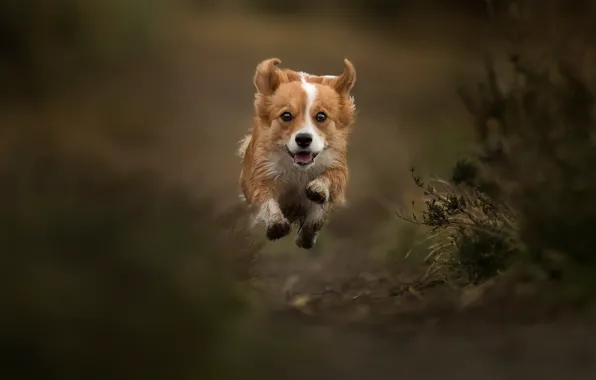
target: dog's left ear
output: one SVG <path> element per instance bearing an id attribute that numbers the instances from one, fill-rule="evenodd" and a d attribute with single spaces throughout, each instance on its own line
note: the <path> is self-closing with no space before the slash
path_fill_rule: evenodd
<path id="1" fill-rule="evenodd" d="M 344 59 L 344 71 L 340 76 L 335 79 L 333 86 L 338 93 L 343 94 L 349 94 L 354 85 L 356 81 L 356 72 L 354 67 L 352 63 L 348 59 Z"/>

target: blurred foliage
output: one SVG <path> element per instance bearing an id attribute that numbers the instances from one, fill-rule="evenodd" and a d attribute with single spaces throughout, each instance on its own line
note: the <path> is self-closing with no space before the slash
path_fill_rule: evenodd
<path id="1" fill-rule="evenodd" d="M 397 0 L 393 1 L 375 0 L 347 0 L 343 1 L 333 0 L 320 0 L 315 3 L 313 0 L 290 4 L 281 1 L 267 0 L 245 0 L 240 2 L 244 4 L 248 9 L 264 12 L 275 13 L 281 14 L 290 12 L 294 14 L 305 14 L 316 12 L 316 10 L 329 9 L 346 14 L 350 14 L 361 17 L 370 18 L 378 20 L 388 20 L 406 15 L 413 11 L 428 11 L 429 9 L 436 12 L 447 11 L 456 11 L 471 14 L 482 17 L 486 15 L 484 1 L 474 0 L 451 0 L 447 6 L 444 1 L 436 0 Z"/>
<path id="2" fill-rule="evenodd" d="M 74 0 L 2 0 L 0 5 L 0 80 L 4 84 L 1 90 L 12 96 L 22 93 L 26 95 L 35 94 L 76 82 L 81 75 L 103 70 L 148 52 L 155 47 L 156 38 L 161 31 L 160 24 L 165 19 L 166 11 L 172 8 L 176 2 L 165 2 L 158 0 L 108 0 L 97 2 Z"/>
<path id="3" fill-rule="evenodd" d="M 245 294 L 238 294 L 236 276 L 250 266 L 255 247 L 247 244 L 242 234 L 234 234 L 238 241 L 220 227 L 210 199 L 198 200 L 177 188 L 168 187 L 153 173 L 117 171 L 92 155 L 68 153 L 58 143 L 44 139 L 45 120 L 34 119 L 19 144 L 3 148 L 4 159 L 0 163 L 1 194 L 4 204 L 0 219 L 1 276 L 0 378 L 87 379 L 203 379 L 229 377 L 249 378 L 252 370 L 273 371 L 289 363 L 286 349 L 298 349 L 280 343 L 277 331 L 267 336 L 259 324 L 234 324 L 246 308 Z M 514 62 L 525 80 L 508 93 L 497 92 L 490 75 L 488 87 L 470 98 L 469 109 L 475 115 L 482 144 L 492 133 L 484 134 L 488 118 L 500 125 L 502 145 L 475 158 L 482 166 L 460 162 L 445 193 L 423 185 L 431 199 L 423 222 L 446 232 L 431 245 L 431 260 L 440 260 L 440 253 L 449 249 L 450 263 L 465 271 L 468 281 L 481 281 L 499 272 L 522 245 L 534 251 L 559 250 L 581 262 L 593 263 L 595 210 L 590 199 L 595 183 L 590 174 L 593 158 L 593 101 L 590 89 L 566 66 L 540 73 Z M 78 0 L 5 0 L 0 3 L 0 94 L 12 102 L 18 99 L 25 114 L 37 115 L 36 101 L 48 99 L 86 80 L 99 82 L 123 67 L 143 66 L 159 47 L 168 12 L 180 4 L 214 8 L 222 4 L 212 1 L 108 0 L 95 2 Z M 143 114 L 129 102 L 101 109 L 109 115 L 97 122 L 100 136 L 116 129 L 120 132 L 109 138 L 145 145 L 157 122 L 150 112 Z M 389 19 L 414 6 L 412 1 L 349 1 L 353 14 L 374 20 Z M 248 4 L 267 12 L 312 12 L 318 9 L 314 2 L 305 2 L 288 7 L 284 3 L 259 0 Z M 483 16 L 484 2 L 461 0 L 450 5 Z M 55 125 L 65 135 L 78 125 Z M 10 127 L 16 132 L 24 125 L 3 124 L 2 134 Z M 226 223 L 239 217 L 235 211 L 223 217 Z M 282 330 L 299 335 L 295 324 Z M 54 123 L 77 123 L 65 116 Z M 231 272 L 227 258 L 238 259 Z M 328 1 L 328 6 L 344 6 L 344 2 Z M 312 351 L 312 346 L 304 346 L 294 352 Z M 298 345 L 298 337 L 283 342 Z M 420 9 L 432 2 L 418 2 Z"/>
<path id="4" fill-rule="evenodd" d="M 268 0 L 250 0 L 248 4 L 250 8 L 258 12 L 261 12 L 281 14 L 287 13 L 290 11 L 288 8 L 288 3 L 282 1 Z M 307 0 L 303 1 L 297 2 L 291 4 L 291 13 L 300 13 L 298 14 L 306 13 L 315 9 L 316 9 L 315 5 L 319 2 L 312 0 Z"/>
<path id="5" fill-rule="evenodd" d="M 596 182 L 591 174 L 593 165 L 596 160 L 596 150 L 593 87 L 577 70 L 564 61 L 556 60 L 542 70 L 522 61 L 520 57 L 514 56 L 512 62 L 514 77 L 511 88 L 504 92 L 498 85 L 494 69 L 490 65 L 488 85 L 484 91 L 471 97 L 464 96 L 468 108 L 475 117 L 477 129 L 485 141 L 480 158 L 508 188 L 507 196 L 520 215 L 520 233 L 524 242 L 533 250 L 537 252 L 548 249 L 564 252 L 580 262 L 596 264 L 596 257 L 591 250 L 596 240 L 591 232 L 596 226 L 596 209 L 591 195 L 596 189 Z"/>
<path id="6" fill-rule="evenodd" d="M 467 274 L 466 281 L 486 280 L 509 266 L 516 252 L 528 252 L 535 261 L 543 262 L 550 252 L 559 252 L 579 264 L 594 266 L 596 258 L 593 251 L 596 241 L 593 231 L 596 227 L 596 208 L 592 198 L 596 185 L 592 170 L 596 157 L 596 128 L 593 74 L 596 66 L 570 59 L 574 55 L 554 44 L 537 58 L 536 52 L 523 47 L 542 46 L 524 32 L 524 21 L 536 16 L 535 2 L 511 1 L 524 12 L 514 12 L 511 25 L 514 29 L 510 59 L 502 65 L 495 56 L 485 60 L 486 80 L 474 88 L 460 88 L 460 96 L 473 119 L 478 138 L 478 154 L 470 159 L 463 159 L 455 165 L 450 182 L 437 180 L 442 189 L 424 183 L 416 175 L 413 180 L 428 196 L 420 222 L 435 230 L 450 231 L 437 241 L 431 256 L 436 260 L 447 249 L 448 258 L 437 263 Z M 585 45 L 584 52 L 594 52 L 594 46 Z M 415 215 L 411 221 L 419 222 Z"/>
<path id="7" fill-rule="evenodd" d="M 0 195 L 5 202 L 0 220 L 1 273 L 0 320 L 0 379 L 95 379 L 206 378 L 221 366 L 222 344 L 235 319 L 246 310 L 246 298 L 237 292 L 235 280 L 228 267 L 229 253 L 246 249 L 242 239 L 233 239 L 214 222 L 213 203 L 208 199 L 197 199 L 179 189 L 167 186 L 154 172 L 132 172 L 113 167 L 96 153 L 80 153 L 85 149 L 66 149 L 62 139 L 76 129 L 77 110 L 53 109 L 60 99 L 72 99 L 73 95 L 62 96 L 79 83 L 87 84 L 84 102 L 97 106 L 98 98 L 92 97 L 95 83 L 132 64 L 143 63 L 160 45 L 161 26 L 174 2 L 123 0 L 89 2 L 77 0 L 39 1 L 1 1 L 0 6 L 0 90 L 12 109 L 1 117 L 6 122 L 1 130 L 4 144 L 0 172 Z M 97 134 L 89 134 L 90 138 L 115 139 L 108 134 L 115 126 L 124 131 L 139 130 L 134 122 L 141 116 L 125 118 L 115 113 L 97 120 Z M 134 138 L 142 145 L 155 131 L 155 123 L 148 119 Z M 12 112 L 38 116 L 11 119 Z M 52 111 L 64 116 L 53 120 Z"/>
<path id="8" fill-rule="evenodd" d="M 196 201 L 183 193 L 165 188 L 149 175 L 141 173 L 126 176 L 116 175 L 100 164 L 77 157 L 69 157 L 46 146 L 26 145 L 13 152 L 10 162 L 1 169 L 0 178 L 5 185 L 0 191 L 5 203 L 0 219 L 0 245 L 2 249 L 0 344 L 3 353 L 0 378 L 11 378 L 79 379 L 104 378 L 187 378 L 191 374 L 200 377 L 209 367 L 213 349 L 219 342 L 230 317 L 242 311 L 242 302 L 233 287 L 234 283 L 222 261 L 225 251 L 239 248 L 213 224 L 208 200 Z"/>

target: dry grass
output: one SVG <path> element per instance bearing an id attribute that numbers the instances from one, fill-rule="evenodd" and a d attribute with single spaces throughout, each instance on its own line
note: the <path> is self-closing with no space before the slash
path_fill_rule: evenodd
<path id="1" fill-rule="evenodd" d="M 416 209 L 412 216 L 408 216 L 402 211 L 398 213 L 399 217 L 412 223 L 427 226 L 432 232 L 421 242 L 431 241 L 428 252 L 424 259 L 429 265 L 423 280 L 433 281 L 438 279 L 454 285 L 464 285 L 481 282 L 496 275 L 509 266 L 512 257 L 521 250 L 517 235 L 518 231 L 516 214 L 507 204 L 492 200 L 477 187 L 461 186 L 437 178 L 425 183 L 412 171 L 414 183 L 425 192 L 424 209 Z"/>

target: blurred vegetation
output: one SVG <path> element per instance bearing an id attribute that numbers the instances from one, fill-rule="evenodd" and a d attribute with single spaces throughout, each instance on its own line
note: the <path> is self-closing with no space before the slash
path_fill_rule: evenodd
<path id="1" fill-rule="evenodd" d="M 530 250 L 537 252 L 548 250 L 562 251 L 579 262 L 593 264 L 595 259 L 591 248 L 596 241 L 590 232 L 596 225 L 596 214 L 591 195 L 596 185 L 591 174 L 591 169 L 596 159 L 596 153 L 593 88 L 573 67 L 564 62 L 556 61 L 543 71 L 537 70 L 513 57 L 515 78 L 513 86 L 506 94 L 499 90 L 495 81 L 491 80 L 488 93 L 480 95 L 481 105 L 473 102 L 472 98 L 466 98 L 468 107 L 476 115 L 476 123 L 482 135 L 488 139 L 490 135 L 488 128 L 494 127 L 499 135 L 495 143 L 484 145 L 481 160 L 492 168 L 505 187 L 510 187 L 505 194 L 520 214 L 520 237 Z"/>
<path id="2" fill-rule="evenodd" d="M 218 225 L 213 199 L 198 199 L 176 187 L 167 185 L 154 172 L 117 170 L 91 152 L 85 154 L 65 149 L 60 139 L 80 126 L 63 124 L 49 127 L 42 115 L 28 123 L 13 123 L 6 114 L 0 114 L 2 153 L 0 164 L 1 195 L 4 203 L 0 219 L 1 277 L 0 378 L 89 379 L 213 378 L 250 377 L 249 370 L 273 370 L 272 361 L 281 367 L 285 352 L 304 352 L 264 338 L 260 325 L 239 325 L 237 318 L 249 310 L 246 292 L 238 288 L 238 277 L 249 265 L 258 246 L 250 246 L 241 233 L 232 236 Z M 556 59 L 546 69 L 517 54 L 510 62 L 515 79 L 504 91 L 492 64 L 487 65 L 488 79 L 478 93 L 461 93 L 476 124 L 481 152 L 470 160 L 457 163 L 451 180 L 427 183 L 413 176 L 429 198 L 418 222 L 434 228 L 428 247 L 429 277 L 444 270 L 469 284 L 484 281 L 507 269 L 517 256 L 529 255 L 536 261 L 546 260 L 546 252 L 557 251 L 579 263 L 594 266 L 596 210 L 591 199 L 596 182 L 591 172 L 595 157 L 593 86 L 583 73 L 564 59 Z M 162 35 L 167 34 L 168 18 L 181 3 L 199 10 L 214 9 L 225 3 L 204 1 L 112 0 L 97 2 L 74 0 L 8 0 L 0 2 L 0 91 L 6 112 L 13 105 L 25 114 L 37 116 L 42 104 L 85 82 L 101 82 L 116 71 L 136 68 L 161 54 Z M 156 131 L 150 116 L 126 118 L 116 114 L 97 127 L 99 136 L 141 143 Z M 414 1 L 348 1 L 351 13 L 375 20 L 390 20 L 413 10 Z M 485 19 L 485 1 L 451 1 L 451 8 Z M 259 0 L 244 5 L 269 12 L 289 12 L 282 2 Z M 400 253 L 413 241 L 410 228 L 401 230 Z M 317 7 L 312 1 L 296 4 L 306 15 Z M 494 10 L 508 9 L 503 2 L 494 2 Z M 578 6 L 570 11 L 582 13 L 590 8 Z M 231 267 L 228 259 L 245 260 Z M 328 0 L 330 9 L 341 3 Z M 225 219 L 238 217 L 233 211 Z"/>
<path id="3" fill-rule="evenodd" d="M 146 55 L 158 47 L 158 36 L 163 30 L 163 22 L 168 11 L 174 9 L 176 2 L 128 0 L 111 0 L 96 2 L 73 0 L 58 0 L 49 2 L 42 0 L 2 0 L 0 6 L 0 79 L 3 84 L 1 92 L 14 97 L 20 94 L 26 96 L 46 94 L 66 86 L 71 86 L 92 76 L 105 75 L 106 70 L 114 69 L 141 55 Z"/>
<path id="4" fill-rule="evenodd" d="M 404 15 L 411 15 L 413 11 L 425 11 L 440 12 L 449 11 L 462 12 L 480 17 L 486 17 L 484 1 L 472 0 L 453 0 L 448 3 L 438 0 L 400 0 L 394 1 L 372 0 L 367 1 L 357 0 L 340 1 L 336 0 L 304 1 L 293 5 L 289 8 L 287 3 L 270 0 L 238 0 L 236 1 L 223 1 L 219 4 L 239 3 L 252 10 L 277 14 L 282 14 L 290 12 L 294 14 L 308 14 L 314 11 L 340 10 L 346 14 L 352 14 L 367 18 L 389 21 Z M 204 1 L 197 1 L 198 4 L 212 5 L 211 3 Z"/>
<path id="5" fill-rule="evenodd" d="M 585 61 L 570 59 L 570 52 L 550 46 L 539 57 L 527 47 L 541 46 L 522 32 L 528 15 L 532 16 L 532 2 L 512 1 L 516 8 L 509 9 L 509 21 L 512 28 L 511 52 L 504 63 L 496 56 L 487 56 L 485 64 L 486 80 L 475 88 L 460 88 L 460 96 L 473 119 L 478 139 L 478 149 L 475 155 L 456 162 L 450 181 L 434 180 L 427 184 L 417 176 L 413 176 L 415 184 L 422 189 L 427 199 L 420 216 L 399 214 L 405 219 L 431 227 L 434 244 L 428 257 L 433 271 L 465 283 L 485 281 L 510 267 L 513 262 L 529 259 L 553 271 L 551 260 L 553 252 L 580 265 L 586 265 L 595 269 L 596 257 L 593 251 L 596 241 L 592 232 L 596 227 L 596 210 L 592 195 L 596 189 L 592 168 L 596 160 L 596 129 L 593 74 L 596 70 L 595 61 L 586 66 Z M 583 53 L 595 51 L 592 45 L 585 45 Z"/>
<path id="6" fill-rule="evenodd" d="M 0 344 L 4 353 L 1 367 L 2 379 L 27 374 L 34 378 L 181 378 L 204 371 L 210 366 L 210 354 L 221 338 L 227 319 L 242 310 L 242 303 L 220 258 L 220 251 L 239 249 L 213 227 L 208 200 L 196 202 L 183 193 L 165 188 L 147 174 L 117 175 L 98 163 L 68 156 L 45 145 L 31 144 L 13 152 L 10 162 L 1 169 L 0 177 L 6 185 L 0 191 L 5 202 L 0 218 L 2 255 L 2 315 L 0 319 Z"/>
<path id="7" fill-rule="evenodd" d="M 239 293 L 227 263 L 228 253 L 242 250 L 245 246 L 225 233 L 214 223 L 213 203 L 208 199 L 197 199 L 184 191 L 165 184 L 154 172 L 118 170 L 96 155 L 66 148 L 63 139 L 77 129 L 64 117 L 61 124 L 46 120 L 40 109 L 73 88 L 88 82 L 93 83 L 118 70 L 143 61 L 160 46 L 160 25 L 171 2 L 126 0 L 94 2 L 69 0 L 51 1 L 24 1 L 3 1 L 0 5 L 0 90 L 6 102 L 1 114 L 3 149 L 0 165 L 1 196 L 4 204 L 0 220 L 1 274 L 0 377 L 4 379 L 61 379 L 210 378 L 223 340 L 233 322 L 246 308 L 246 298 Z M 9 116 L 15 112 L 34 115 L 33 122 L 17 123 Z M 106 123 L 98 128 L 98 136 L 107 137 L 113 125 Z M 146 124 L 142 135 L 151 136 L 155 131 L 154 125 Z M 135 128 L 124 121 L 111 119 L 122 129 Z"/>

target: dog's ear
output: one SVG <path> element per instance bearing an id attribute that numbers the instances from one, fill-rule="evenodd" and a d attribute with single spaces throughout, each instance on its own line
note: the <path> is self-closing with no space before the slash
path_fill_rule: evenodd
<path id="1" fill-rule="evenodd" d="M 280 71 L 276 66 L 281 63 L 281 60 L 277 58 L 271 58 L 261 62 L 257 66 L 254 78 L 254 84 L 258 92 L 264 95 L 272 95 L 281 83 Z"/>
<path id="2" fill-rule="evenodd" d="M 344 70 L 342 74 L 335 79 L 333 86 L 338 93 L 348 95 L 356 82 L 356 72 L 354 67 L 352 63 L 348 59 L 344 59 Z"/>

